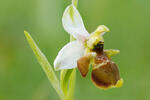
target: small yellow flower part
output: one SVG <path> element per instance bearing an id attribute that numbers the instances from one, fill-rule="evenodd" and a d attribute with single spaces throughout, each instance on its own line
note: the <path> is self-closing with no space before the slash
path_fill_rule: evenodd
<path id="1" fill-rule="evenodd" d="M 119 79 L 121 80 L 118 80 L 116 85 L 112 85 L 106 88 L 107 87 L 102 87 L 96 86 L 99 88 L 105 90 L 112 88 L 118 88 L 122 86 L 123 84 L 123 79 Z"/>
<path id="2" fill-rule="evenodd" d="M 116 85 L 114 86 L 117 87 L 121 87 L 123 84 L 123 79 L 119 79 L 121 80 L 118 80 Z"/>
<path id="3" fill-rule="evenodd" d="M 84 56 L 92 52 L 91 51 L 90 49 L 86 47 L 84 52 Z"/>
<path id="4" fill-rule="evenodd" d="M 111 31 L 109 29 L 109 28 L 104 25 L 100 25 L 100 27 L 99 25 L 95 32 L 100 35 L 104 35 L 102 33 Z"/>
<path id="5" fill-rule="evenodd" d="M 103 41 L 103 38 L 99 36 L 97 36 L 93 34 L 94 35 L 91 35 L 87 42 L 87 45 L 89 49 L 93 49 L 94 48 L 94 44 L 95 46 L 100 40 Z"/>
<path id="6" fill-rule="evenodd" d="M 98 27 L 95 32 L 92 33 L 89 38 L 87 42 L 87 46 L 91 49 L 93 49 L 95 45 L 99 44 L 97 43 L 101 41 L 102 42 L 104 42 L 103 35 L 105 32 L 109 32 L 109 30 L 105 25 L 102 25 L 98 26 Z"/>
<path id="7" fill-rule="evenodd" d="M 123 84 L 123 79 L 121 79 L 117 81 L 116 85 L 112 85 L 107 88 L 101 88 L 105 90 L 112 88 L 118 88 L 122 86 Z"/>
<path id="8" fill-rule="evenodd" d="M 109 50 L 104 50 L 104 51 L 110 59 L 111 55 L 112 56 L 117 54 L 120 53 L 120 50 L 114 49 L 107 49 Z"/>

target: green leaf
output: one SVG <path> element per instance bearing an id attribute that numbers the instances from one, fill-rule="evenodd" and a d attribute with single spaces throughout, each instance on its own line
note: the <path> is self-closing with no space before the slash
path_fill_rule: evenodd
<path id="1" fill-rule="evenodd" d="M 62 100 L 64 100 L 64 95 L 60 87 L 60 85 L 59 81 L 56 76 L 55 72 L 53 71 L 52 67 L 45 56 L 40 50 L 32 38 L 28 32 L 24 31 L 24 33 L 28 42 L 34 53 L 37 59 L 44 71 L 53 87 L 56 91 L 61 99 Z"/>

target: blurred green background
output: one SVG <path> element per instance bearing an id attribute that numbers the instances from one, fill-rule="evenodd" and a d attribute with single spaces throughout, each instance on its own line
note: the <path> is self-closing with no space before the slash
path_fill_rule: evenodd
<path id="1" fill-rule="evenodd" d="M 41 49 L 45 54 L 50 62 L 52 63 L 57 53 L 69 40 L 69 36 L 64 30 L 62 26 L 61 20 L 63 12 L 67 5 L 71 4 L 71 0 L 0 0 L 0 100 L 59 100 L 57 95 L 46 77 L 41 67 L 38 63 L 24 36 L 23 31 L 25 30 L 29 31 L 34 39 Z M 91 32 L 95 30 L 97 26 L 103 24 L 109 27 L 111 31 L 104 36 L 105 40 L 105 49 L 113 48 L 122 50 L 120 54 L 113 57 L 113 59 L 118 65 L 120 70 L 121 76 L 125 80 L 124 84 L 122 88 L 111 89 L 106 91 L 101 90 L 95 87 L 91 81 L 90 72 L 85 80 L 81 76 L 78 70 L 77 73 L 77 79 L 75 91 L 75 100 L 150 100 L 150 0 L 79 0 L 78 8 L 83 18 L 86 27 L 89 32 Z"/>

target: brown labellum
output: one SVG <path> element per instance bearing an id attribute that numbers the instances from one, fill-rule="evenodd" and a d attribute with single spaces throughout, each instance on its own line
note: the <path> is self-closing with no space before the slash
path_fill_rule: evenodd
<path id="1" fill-rule="evenodd" d="M 110 60 L 104 52 L 99 53 L 101 52 L 99 52 L 95 58 L 95 64 L 94 64 L 91 76 L 92 80 L 96 86 L 100 87 L 101 88 L 106 89 L 112 86 L 115 86 L 116 85 L 118 80 L 120 80 L 120 77 L 118 68 L 116 64 Z"/>

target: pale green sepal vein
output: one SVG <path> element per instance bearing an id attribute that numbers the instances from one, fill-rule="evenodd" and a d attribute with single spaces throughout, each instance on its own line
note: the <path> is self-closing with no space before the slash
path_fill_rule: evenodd
<path id="1" fill-rule="evenodd" d="M 48 78 L 54 89 L 55 89 L 59 96 L 61 100 L 65 100 L 64 97 L 64 95 L 60 87 L 60 85 L 59 81 L 56 76 L 55 72 L 53 71 L 52 67 L 45 56 L 40 50 L 34 41 L 31 36 L 28 32 L 24 31 L 24 33 L 30 46 L 32 49 L 38 61 L 42 67 Z"/>
<path id="2" fill-rule="evenodd" d="M 73 23 L 74 21 L 75 18 L 74 17 L 75 12 L 74 14 L 74 9 L 72 5 L 70 5 L 69 8 L 69 12 L 68 12 Z"/>

